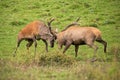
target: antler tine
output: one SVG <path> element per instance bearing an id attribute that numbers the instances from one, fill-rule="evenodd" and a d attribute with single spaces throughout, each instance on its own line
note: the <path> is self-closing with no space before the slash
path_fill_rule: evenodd
<path id="1" fill-rule="evenodd" d="M 48 26 L 50 27 L 52 21 L 53 22 L 55 19 L 54 18 L 52 19 L 48 22 Z"/>
<path id="2" fill-rule="evenodd" d="M 78 22 L 80 19 L 80 17 L 78 17 L 78 19 L 74 22 Z"/>
<path id="3" fill-rule="evenodd" d="M 48 23 L 50 23 L 56 19 L 52 18 L 50 22 Z"/>
<path id="4" fill-rule="evenodd" d="M 80 17 L 78 17 L 77 20 L 69 25 L 64 29 L 61 31 L 64 31 L 68 28 L 75 25 L 80 25 L 77 23 L 80 19 Z"/>
<path id="5" fill-rule="evenodd" d="M 80 19 L 80 17 L 78 17 L 76 21 L 71 24 L 78 24 L 78 22 Z"/>

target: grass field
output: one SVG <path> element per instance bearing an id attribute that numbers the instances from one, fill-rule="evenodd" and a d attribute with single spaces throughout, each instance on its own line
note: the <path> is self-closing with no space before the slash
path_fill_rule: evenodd
<path id="1" fill-rule="evenodd" d="M 120 1 L 118 0 L 64 0 L 0 0 L 0 80 L 68 80 L 120 80 Z M 80 46 L 77 59 L 74 56 L 74 46 L 71 46 L 63 56 L 62 51 L 63 50 L 59 50 L 56 43 L 54 48 L 49 47 L 49 51 L 47 54 L 45 51 L 45 46 L 43 42 L 42 41 L 38 41 L 37 53 L 35 62 L 33 61 L 34 55 L 34 47 L 33 45 L 30 49 L 30 53 L 28 55 L 26 47 L 26 43 L 24 40 L 21 44 L 17 52 L 16 58 L 12 56 L 16 46 L 17 36 L 18 32 L 27 24 L 35 20 L 43 20 L 46 24 L 51 18 L 55 18 L 55 20 L 52 24 L 52 29 L 54 29 L 58 28 L 59 32 L 63 29 L 69 24 L 75 21 L 79 16 L 80 18 L 79 24 L 82 26 L 93 26 L 101 30 L 103 39 L 108 42 L 107 52 L 108 53 L 104 54 L 102 45 L 98 43 L 96 43 L 99 47 L 97 54 L 97 61 L 93 63 L 89 61 L 92 59 L 93 55 L 93 49 L 92 49 L 87 46 Z"/>

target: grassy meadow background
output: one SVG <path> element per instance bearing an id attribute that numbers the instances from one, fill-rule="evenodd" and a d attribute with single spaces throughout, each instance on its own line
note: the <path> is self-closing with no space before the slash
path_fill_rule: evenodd
<path id="1" fill-rule="evenodd" d="M 120 0 L 0 0 L 0 80 L 68 80 L 120 80 Z M 103 39 L 108 42 L 107 52 L 108 53 L 104 54 L 103 49 L 103 45 L 98 43 L 94 43 L 97 44 L 99 48 L 97 54 L 97 61 L 95 62 L 90 62 L 93 56 L 93 49 L 92 49 L 87 46 L 80 46 L 79 49 L 78 56 L 76 59 L 74 56 L 74 46 L 71 46 L 63 56 L 62 51 L 63 50 L 59 50 L 56 43 L 54 48 L 49 47 L 49 51 L 47 54 L 45 51 L 45 46 L 43 42 L 38 40 L 37 54 L 35 59 L 35 63 L 33 60 L 34 56 L 34 47 L 33 45 L 30 49 L 30 53 L 27 53 L 26 45 L 27 41 L 23 41 L 18 49 L 16 57 L 13 57 L 12 55 L 15 49 L 17 40 L 17 35 L 20 30 L 27 24 L 35 20 L 43 20 L 46 24 L 51 18 L 55 18 L 55 20 L 52 24 L 52 29 L 54 29 L 58 28 L 59 32 L 63 29 L 69 24 L 75 21 L 79 16 L 80 18 L 79 24 L 82 26 L 93 26 L 101 30 L 102 32 Z"/>

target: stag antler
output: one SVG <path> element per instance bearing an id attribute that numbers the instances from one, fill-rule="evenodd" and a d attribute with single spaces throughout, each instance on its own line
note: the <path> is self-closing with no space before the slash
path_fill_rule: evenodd
<path id="1" fill-rule="evenodd" d="M 48 26 L 51 27 L 51 22 L 52 22 L 56 19 L 52 18 L 48 23 Z"/>
<path id="2" fill-rule="evenodd" d="M 48 23 L 48 26 L 51 33 L 52 33 L 51 26 L 51 22 L 52 22 L 56 19 L 52 18 Z"/>
<path id="3" fill-rule="evenodd" d="M 80 17 L 78 17 L 76 21 L 72 23 L 75 24 L 79 24 L 77 23 L 80 19 Z"/>
<path id="4" fill-rule="evenodd" d="M 64 27 L 66 28 L 61 31 L 64 31 L 70 27 L 75 25 L 79 25 L 78 22 L 80 19 L 80 17 L 78 17 L 76 21 L 70 24 L 66 27 Z"/>

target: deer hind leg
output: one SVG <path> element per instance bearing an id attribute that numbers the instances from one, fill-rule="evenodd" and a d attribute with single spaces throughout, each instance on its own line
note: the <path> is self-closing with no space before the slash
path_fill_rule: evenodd
<path id="1" fill-rule="evenodd" d="M 63 51 L 64 54 L 69 47 L 70 47 L 71 43 L 72 42 L 66 42 L 65 47 Z"/>
<path id="2" fill-rule="evenodd" d="M 20 44 L 23 39 L 18 39 L 17 46 L 13 54 L 14 58 L 16 55 L 17 50 L 20 45 Z"/>
<path id="3" fill-rule="evenodd" d="M 34 55 L 34 59 L 35 61 L 36 52 L 37 42 L 35 38 L 33 38 L 34 45 L 35 47 Z"/>
<path id="4" fill-rule="evenodd" d="M 48 52 L 48 45 L 47 41 L 42 39 L 43 43 L 44 42 L 46 46 L 46 52 Z"/>
<path id="5" fill-rule="evenodd" d="M 32 47 L 33 41 L 34 40 L 28 40 L 28 44 L 27 42 L 26 46 L 29 54 L 29 49 L 31 45 Z"/>
<path id="6" fill-rule="evenodd" d="M 79 45 L 75 45 L 75 57 L 77 57 L 77 56 Z"/>
<path id="7" fill-rule="evenodd" d="M 90 42 L 85 43 L 89 46 L 94 49 L 94 56 L 96 56 L 97 51 L 98 47 L 94 44 L 94 41 Z"/>
<path id="8" fill-rule="evenodd" d="M 90 43 L 92 44 L 86 44 L 89 46 L 94 49 L 94 55 L 91 61 L 92 62 L 96 61 L 97 59 L 96 57 L 95 59 L 98 47 L 95 45 L 93 44 L 95 43 Z"/>
<path id="9" fill-rule="evenodd" d="M 101 39 L 97 40 L 96 41 L 104 45 L 104 53 L 108 52 L 107 51 L 106 49 L 107 47 L 107 42 Z"/>
<path id="10" fill-rule="evenodd" d="M 63 44 L 59 43 L 58 46 L 59 49 L 61 50 L 63 46 Z"/>

